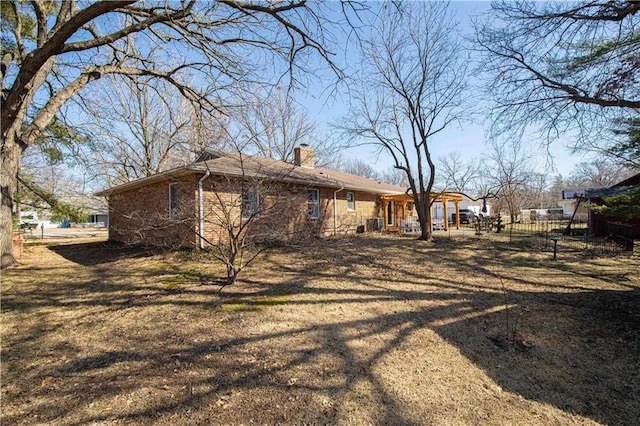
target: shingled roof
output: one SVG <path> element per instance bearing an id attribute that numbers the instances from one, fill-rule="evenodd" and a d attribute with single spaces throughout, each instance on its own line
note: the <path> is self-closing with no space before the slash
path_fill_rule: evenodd
<path id="1" fill-rule="evenodd" d="M 385 195 L 405 193 L 405 188 L 395 186 L 352 174 L 324 168 L 300 166 L 277 160 L 234 153 L 230 153 L 215 151 L 201 157 L 199 161 L 151 176 L 107 189 L 96 194 L 100 196 L 105 196 L 157 182 L 189 174 L 203 174 L 208 171 L 213 175 L 232 176 L 264 179 L 304 185 L 359 191 Z"/>

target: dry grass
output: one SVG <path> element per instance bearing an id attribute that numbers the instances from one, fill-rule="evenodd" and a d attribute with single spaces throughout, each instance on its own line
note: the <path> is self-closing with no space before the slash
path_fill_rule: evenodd
<path id="1" fill-rule="evenodd" d="M 155 253 L 116 246 L 94 239 L 28 247 L 21 266 L 2 272 L 2 424 L 445 424 L 635 424 L 640 416 L 640 273 L 636 257 L 586 258 L 572 252 L 553 262 L 548 253 L 533 253 L 508 246 L 494 235 L 460 240 L 438 240 L 432 244 L 399 237 L 369 236 L 324 241 L 318 245 L 276 249 L 246 271 L 239 284 L 220 293 L 217 287 L 202 284 L 223 271 L 199 255 L 186 253 Z"/>

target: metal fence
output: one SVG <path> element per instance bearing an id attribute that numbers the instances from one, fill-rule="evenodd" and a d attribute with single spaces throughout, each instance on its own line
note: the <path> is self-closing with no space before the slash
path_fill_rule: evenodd
<path id="1" fill-rule="evenodd" d="M 526 223 L 507 223 L 505 231 L 509 234 L 509 242 L 527 242 L 543 250 L 553 250 L 556 244 L 559 251 L 591 251 L 601 254 L 614 254 L 633 250 L 634 240 L 625 236 L 612 233 L 601 237 L 590 236 L 590 230 L 585 222 L 572 223 L 570 227 L 568 220 L 547 220 L 542 221 L 533 221 Z"/>

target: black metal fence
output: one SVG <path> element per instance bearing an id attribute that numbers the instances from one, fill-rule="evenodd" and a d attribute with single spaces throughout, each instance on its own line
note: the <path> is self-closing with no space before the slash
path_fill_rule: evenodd
<path id="1" fill-rule="evenodd" d="M 614 233 L 609 233 L 605 236 L 597 237 L 590 235 L 590 230 L 585 222 L 571 223 L 567 220 L 545 220 L 543 221 L 533 221 L 525 223 L 513 223 L 507 224 L 504 232 L 508 233 L 510 242 L 527 242 L 544 250 L 553 250 L 556 243 L 559 251 L 591 251 L 600 254 L 613 254 L 634 250 L 634 239 Z"/>

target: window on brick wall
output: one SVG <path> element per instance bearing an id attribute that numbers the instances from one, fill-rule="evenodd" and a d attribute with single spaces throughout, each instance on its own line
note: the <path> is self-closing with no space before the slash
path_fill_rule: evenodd
<path id="1" fill-rule="evenodd" d="M 318 219 L 320 216 L 320 214 L 319 191 L 316 189 L 307 189 L 308 201 L 308 217 L 311 219 Z"/>
<path id="2" fill-rule="evenodd" d="M 253 186 L 245 188 L 242 199 L 242 220 L 248 220 L 254 218 L 258 215 L 259 211 L 259 192 L 257 187 Z"/>
<path id="3" fill-rule="evenodd" d="M 352 192 L 348 192 L 346 193 L 347 207 L 347 211 L 355 211 L 355 194 Z"/>
<path id="4" fill-rule="evenodd" d="M 179 220 L 179 207 L 178 190 L 179 188 L 177 183 L 169 184 L 169 216 L 170 220 Z"/>

